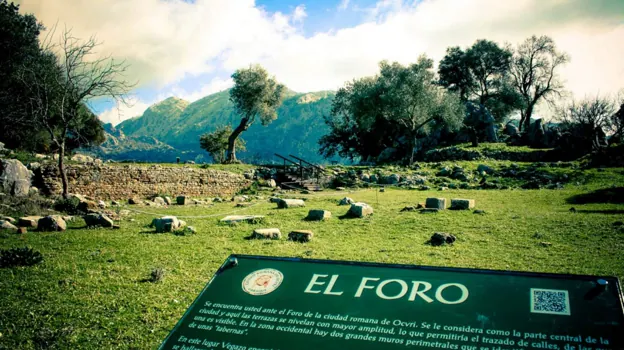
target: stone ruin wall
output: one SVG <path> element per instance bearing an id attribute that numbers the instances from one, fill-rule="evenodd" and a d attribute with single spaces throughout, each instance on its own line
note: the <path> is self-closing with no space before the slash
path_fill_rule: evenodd
<path id="1" fill-rule="evenodd" d="M 101 200 L 125 200 L 131 197 L 146 198 L 157 194 L 174 196 L 181 195 L 200 198 L 204 197 L 229 196 L 251 185 L 251 181 L 246 179 L 241 175 L 223 171 L 197 168 L 192 166 L 182 167 L 165 167 L 157 165 L 147 166 L 125 165 L 67 165 L 66 170 L 68 177 L 70 192 L 92 197 Z M 63 192 L 58 171 L 55 165 L 49 164 L 40 168 L 35 174 L 37 185 L 43 193 L 57 195 Z"/>

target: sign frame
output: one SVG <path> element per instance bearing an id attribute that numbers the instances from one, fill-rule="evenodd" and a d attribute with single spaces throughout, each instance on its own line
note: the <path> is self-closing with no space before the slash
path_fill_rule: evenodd
<path id="1" fill-rule="evenodd" d="M 618 277 L 603 275 L 591 275 L 551 273 L 520 271 L 466 268 L 460 267 L 452 267 L 390 263 L 366 262 L 356 261 L 312 259 L 292 257 L 284 257 L 238 254 L 231 254 L 218 269 L 187 309 L 158 348 L 160 350 L 170 339 L 182 324 L 184 319 L 199 302 L 202 296 L 208 289 L 219 275 L 226 270 L 236 267 L 239 258 L 266 261 L 301 262 L 302 263 L 340 265 L 348 266 L 371 267 L 411 270 L 451 272 L 473 274 L 482 274 L 506 276 L 531 277 L 537 277 L 553 279 L 572 279 L 598 282 L 601 280 L 611 280 L 615 281 L 615 287 L 617 292 L 619 311 L 624 318 L 624 294 L 622 288 L 621 282 Z"/>

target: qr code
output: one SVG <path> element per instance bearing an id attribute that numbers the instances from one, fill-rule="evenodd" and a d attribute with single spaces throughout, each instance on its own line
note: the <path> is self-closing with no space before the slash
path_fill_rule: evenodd
<path id="1" fill-rule="evenodd" d="M 567 290 L 561 290 L 541 289 L 531 288 L 531 313 L 539 313 L 561 315 L 571 315 L 570 309 L 569 294 Z"/>

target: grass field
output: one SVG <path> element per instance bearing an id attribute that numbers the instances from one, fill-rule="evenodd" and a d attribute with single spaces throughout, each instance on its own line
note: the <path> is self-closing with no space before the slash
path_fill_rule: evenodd
<path id="1" fill-rule="evenodd" d="M 621 197 L 604 204 L 601 196 L 577 197 L 600 189 L 624 186 L 624 169 L 608 169 L 600 172 L 593 170 L 586 174 L 588 182 L 579 185 L 571 184 L 560 190 L 476 190 L 414 191 L 389 188 L 383 194 L 371 188 L 352 192 L 330 192 L 294 196 L 307 198 L 306 208 L 279 210 L 265 199 L 246 209 L 234 208 L 233 202 L 219 203 L 211 207 L 173 206 L 168 208 L 128 207 L 153 214 L 137 213 L 122 221 L 120 230 L 81 228 L 80 220 L 63 233 L 28 233 L 24 235 L 1 235 L 0 248 L 31 247 L 43 254 L 44 262 L 36 266 L 0 269 L 0 349 L 75 348 L 104 349 L 150 349 L 158 346 L 224 260 L 232 253 L 311 258 L 559 273 L 609 275 L 624 279 L 624 225 L 624 204 Z M 477 215 L 469 211 L 446 211 L 435 214 L 400 211 L 403 207 L 425 201 L 425 197 L 475 198 L 477 209 L 485 210 L 486 215 Z M 311 229 L 315 235 L 311 242 L 304 244 L 290 242 L 245 240 L 255 227 L 279 227 L 285 237 L 291 229 Z M 153 218 L 165 214 L 177 215 L 199 230 L 196 235 L 155 234 L 147 226 Z M 376 212 L 367 219 L 339 219 L 349 207 L 337 205 L 337 201 L 345 195 L 372 205 Z M 238 213 L 266 215 L 266 223 L 257 225 L 222 226 L 217 220 L 236 209 Z M 448 232 L 458 237 L 456 243 L 450 246 L 433 247 L 424 243 L 437 231 Z M 326 222 L 302 221 L 310 208 L 331 210 L 334 217 Z M 159 283 L 145 282 L 153 268 L 164 268 L 166 277 Z M 215 215 L 207 218 L 191 217 Z"/>

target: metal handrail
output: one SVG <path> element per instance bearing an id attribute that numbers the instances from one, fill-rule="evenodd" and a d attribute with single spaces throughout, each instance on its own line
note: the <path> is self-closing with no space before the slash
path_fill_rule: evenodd
<path id="1" fill-rule="evenodd" d="M 306 164 L 323 172 L 327 172 L 326 171 L 325 169 L 307 161 L 300 158 L 291 154 L 289 156 Z"/>

